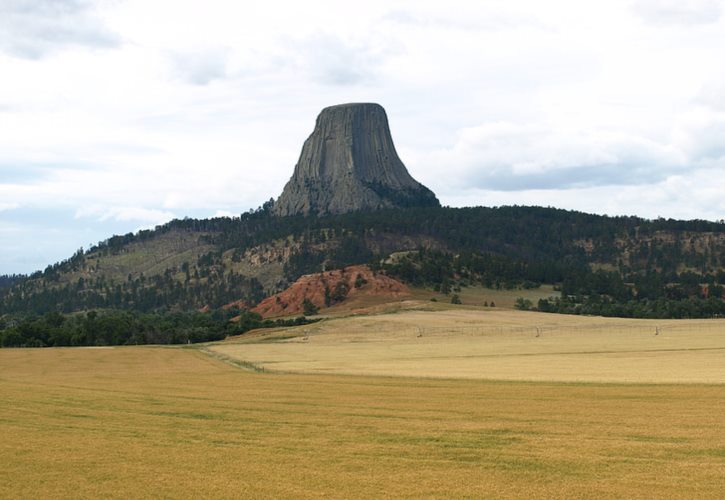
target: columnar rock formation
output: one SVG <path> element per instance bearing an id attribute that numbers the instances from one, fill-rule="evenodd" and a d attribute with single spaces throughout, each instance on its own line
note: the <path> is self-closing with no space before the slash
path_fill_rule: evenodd
<path id="1" fill-rule="evenodd" d="M 351 103 L 324 108 L 317 119 L 315 129 L 305 142 L 293 175 L 274 205 L 274 214 L 282 216 L 301 214 L 321 215 L 399 207 L 422 206 L 438 206 L 439 202 L 432 191 L 413 179 L 398 156 L 392 140 L 385 111 L 380 105 L 371 103 Z"/>

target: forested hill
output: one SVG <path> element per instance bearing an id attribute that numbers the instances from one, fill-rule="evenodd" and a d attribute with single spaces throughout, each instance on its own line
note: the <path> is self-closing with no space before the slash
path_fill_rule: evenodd
<path id="1" fill-rule="evenodd" d="M 18 282 L 23 281 L 26 277 L 23 275 L 12 274 L 14 275 L 0 275 L 0 289 L 7 288 L 11 287 L 14 284 Z"/>
<path id="2" fill-rule="evenodd" d="M 631 281 L 633 276 L 657 274 L 663 283 L 676 282 L 683 273 L 705 282 L 725 267 L 725 224 L 705 221 L 647 220 L 635 217 L 606 217 L 565 210 L 538 207 L 462 208 L 433 207 L 383 210 L 322 217 L 278 217 L 271 214 L 271 203 L 237 218 L 190 219 L 176 220 L 155 229 L 111 238 L 87 250 L 79 250 L 72 257 L 25 278 L 7 277 L 0 281 L 0 313 L 70 311 L 100 308 L 127 309 L 140 311 L 215 308 L 236 300 L 252 305 L 304 274 L 361 263 L 389 266 L 391 272 L 407 273 L 430 272 L 431 262 L 444 262 L 438 257 L 406 266 L 390 265 L 390 254 L 425 249 L 442 256 L 470 256 L 459 261 L 476 263 L 476 279 L 486 277 L 487 283 L 540 282 L 561 282 L 572 274 L 603 270 Z"/>

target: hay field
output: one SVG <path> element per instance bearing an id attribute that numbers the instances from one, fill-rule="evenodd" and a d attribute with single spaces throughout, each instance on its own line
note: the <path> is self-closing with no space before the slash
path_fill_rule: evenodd
<path id="1" fill-rule="evenodd" d="M 0 349 L 0 498 L 244 497 L 249 498 L 493 497 L 498 498 L 722 498 L 725 487 L 725 427 L 722 415 L 725 385 L 658 385 L 572 384 L 257 373 L 244 371 L 189 348 L 128 347 L 100 349 Z"/>
<path id="2" fill-rule="evenodd" d="M 238 360 L 243 360 L 266 370 L 286 372 L 400 376 L 574 382 L 663 383 L 725 383 L 725 320 L 640 320 L 571 316 L 509 310 L 449 308 L 430 311 L 411 310 L 398 313 L 331 319 L 317 324 L 284 331 L 267 331 L 211 346 L 211 351 Z"/>

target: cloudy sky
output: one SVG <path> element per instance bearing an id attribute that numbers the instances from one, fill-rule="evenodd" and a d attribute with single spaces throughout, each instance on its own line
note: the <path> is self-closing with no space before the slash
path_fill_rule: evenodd
<path id="1" fill-rule="evenodd" d="M 365 2 L 279 2 L 115 0 L 0 0 L 0 273 L 32 272 L 109 236 L 154 226 L 174 218 L 239 214 L 281 193 L 321 107 L 343 102 L 372 101 L 385 106 L 399 154 L 414 177 L 432 189 L 443 203 L 452 206 L 530 204 L 576 209 L 594 213 L 719 220 L 725 217 L 725 0 L 613 0 L 605 2 L 513 0 L 477 2 L 369 0 Z"/>

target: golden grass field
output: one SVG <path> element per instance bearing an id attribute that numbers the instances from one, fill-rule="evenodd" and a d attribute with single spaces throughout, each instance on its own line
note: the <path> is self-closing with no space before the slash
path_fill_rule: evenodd
<path id="1" fill-rule="evenodd" d="M 390 497 L 415 498 L 723 498 L 725 494 L 725 359 L 720 322 L 643 322 L 450 307 L 425 311 L 416 306 L 410 311 L 330 320 L 294 330 L 257 333 L 206 346 L 24 349 L 0 349 L 0 498 L 136 498 L 140 497 L 351 498 Z M 612 379 L 615 369 L 627 372 L 619 383 L 575 381 Z M 387 370 L 405 377 L 342 374 L 355 370 L 373 374 Z M 239 368 L 249 360 L 266 368 L 265 374 Z"/>
<path id="2" fill-rule="evenodd" d="M 264 331 L 208 347 L 213 352 L 247 362 L 269 371 L 446 378 L 469 378 L 535 381 L 645 383 L 725 383 L 725 320 L 634 320 L 560 315 L 488 308 L 457 308 L 449 306 L 433 310 L 409 310 L 396 313 L 334 319 L 293 329 Z"/>

